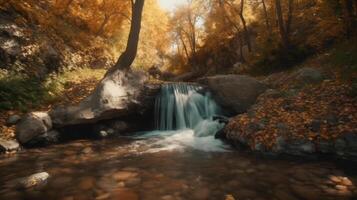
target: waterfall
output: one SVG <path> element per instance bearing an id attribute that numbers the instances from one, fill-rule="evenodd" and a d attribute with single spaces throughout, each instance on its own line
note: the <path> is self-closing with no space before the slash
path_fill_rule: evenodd
<path id="1" fill-rule="evenodd" d="M 181 83 L 170 83 L 162 86 L 161 93 L 157 96 L 155 104 L 155 125 L 158 130 L 173 130 L 194 129 L 196 136 L 209 135 L 213 135 L 224 126 L 213 119 L 213 116 L 221 114 L 221 110 L 211 96 L 210 92 L 204 90 L 203 86 Z"/>
<path id="2" fill-rule="evenodd" d="M 155 104 L 155 122 L 156 130 L 142 133 L 137 133 L 134 137 L 139 140 L 135 144 L 133 149 L 141 148 L 146 153 L 153 153 L 161 151 L 182 151 L 186 149 L 191 149 L 209 152 L 222 152 L 229 151 L 229 147 L 220 140 L 215 139 L 215 134 L 225 126 L 217 120 L 213 120 L 215 115 L 222 115 L 221 110 L 214 100 L 211 96 L 210 92 L 204 90 L 202 86 L 192 84 L 176 83 L 170 83 L 162 86 L 160 94 L 156 97 Z"/>

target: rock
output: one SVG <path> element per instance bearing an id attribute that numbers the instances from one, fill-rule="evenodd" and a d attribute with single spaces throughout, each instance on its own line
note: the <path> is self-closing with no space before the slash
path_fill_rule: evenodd
<path id="1" fill-rule="evenodd" d="M 34 138 L 43 134 L 51 130 L 52 126 L 52 122 L 50 116 L 45 112 L 33 112 L 24 116 L 16 126 L 16 137 L 18 141 L 22 144 L 26 144 Z"/>
<path id="2" fill-rule="evenodd" d="M 62 127 L 72 125 L 94 123 L 99 121 L 129 116 L 130 115 L 142 115 L 149 110 L 153 108 L 156 95 L 160 90 L 160 85 L 156 85 L 144 84 L 147 79 L 143 73 L 128 71 L 117 70 L 103 79 L 98 85 L 94 92 L 77 106 L 67 107 L 59 107 L 51 111 L 50 115 L 53 121 L 55 127 Z"/>
<path id="3" fill-rule="evenodd" d="M 226 134 L 224 130 L 225 129 L 223 129 L 219 130 L 215 135 L 215 138 L 218 139 L 226 139 Z"/>
<path id="4" fill-rule="evenodd" d="M 18 183 L 18 186 L 22 188 L 28 188 L 35 187 L 46 184 L 48 179 L 51 176 L 46 172 L 40 172 L 42 173 L 37 173 L 25 178 L 20 179 Z"/>
<path id="5" fill-rule="evenodd" d="M 7 121 L 7 124 L 10 125 L 14 125 L 18 123 L 21 119 L 22 118 L 18 115 L 13 115 L 9 117 Z"/>
<path id="6" fill-rule="evenodd" d="M 313 84 L 322 82 L 325 78 L 321 72 L 320 70 L 313 68 L 306 67 L 299 70 L 293 74 L 294 80 L 299 84 Z"/>
<path id="7" fill-rule="evenodd" d="M 343 136 L 343 137 L 346 142 L 347 147 L 347 151 L 351 152 L 354 151 L 352 152 L 357 152 L 357 134 L 353 133 L 348 133 Z"/>
<path id="8" fill-rule="evenodd" d="M 279 152 L 285 151 L 284 150 L 286 145 L 286 141 L 284 137 L 282 136 L 280 136 L 276 138 L 275 147 L 274 146 L 274 151 Z"/>
<path id="9" fill-rule="evenodd" d="M 323 153 L 332 153 L 334 150 L 333 143 L 327 140 L 321 140 L 319 143 L 319 151 Z"/>
<path id="10" fill-rule="evenodd" d="M 3 152 L 10 152 L 17 151 L 20 147 L 19 143 L 17 141 L 13 140 L 6 140 L 0 139 L 0 153 Z"/>
<path id="11" fill-rule="evenodd" d="M 346 145 L 346 141 L 340 138 L 336 140 L 335 143 L 335 148 L 338 154 L 339 152 L 340 154 L 344 152 L 345 149 L 347 144 Z"/>
<path id="12" fill-rule="evenodd" d="M 33 138 L 27 143 L 25 144 L 28 146 L 46 146 L 51 144 L 55 144 L 59 142 L 60 140 L 60 134 L 59 132 L 55 130 L 51 130 L 51 131 L 45 133 L 41 135 L 37 136 Z"/>
<path id="13" fill-rule="evenodd" d="M 296 140 L 298 141 L 294 141 L 288 145 L 288 151 L 292 154 L 296 154 L 298 155 L 304 153 L 309 153 L 307 154 L 313 153 L 315 152 L 315 148 L 314 144 L 310 141 L 306 140 Z"/>
<path id="14" fill-rule="evenodd" d="M 236 75 L 216 75 L 218 76 L 207 77 L 199 80 L 199 82 L 208 86 L 208 87 L 219 104 L 233 111 L 232 115 L 233 114 L 242 113 L 247 111 L 256 101 L 259 95 L 266 91 L 267 87 L 266 85 L 253 78 L 248 76 Z"/>
<path id="15" fill-rule="evenodd" d="M 257 143 L 256 145 L 255 143 L 254 150 L 260 152 L 264 152 L 266 149 L 265 145 L 261 143 Z"/>
<path id="16" fill-rule="evenodd" d="M 109 123 L 109 127 L 111 127 L 115 134 L 116 133 L 118 134 L 126 132 L 129 128 L 129 126 L 127 122 L 120 120 L 114 120 Z"/>

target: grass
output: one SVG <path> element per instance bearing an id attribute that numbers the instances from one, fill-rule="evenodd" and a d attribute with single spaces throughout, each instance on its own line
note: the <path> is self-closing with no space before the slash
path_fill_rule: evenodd
<path id="1" fill-rule="evenodd" d="M 0 111 L 13 110 L 18 110 L 22 112 L 27 112 L 28 110 L 36 108 L 59 101 L 63 96 L 64 92 L 74 84 L 80 84 L 84 81 L 89 79 L 100 80 L 107 70 L 102 69 L 94 69 L 84 68 L 72 71 L 68 71 L 55 75 L 51 75 L 44 80 L 42 80 L 35 78 L 5 73 L 0 74 Z"/>

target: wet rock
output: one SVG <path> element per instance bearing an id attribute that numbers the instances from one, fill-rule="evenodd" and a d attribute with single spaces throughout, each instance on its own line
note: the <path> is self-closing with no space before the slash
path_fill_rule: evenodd
<path id="1" fill-rule="evenodd" d="M 37 173 L 25 178 L 20 179 L 18 183 L 18 186 L 22 188 L 30 188 L 40 186 L 46 184 L 48 179 L 51 176 L 46 172 L 40 172 L 42 173 Z"/>
<path id="2" fill-rule="evenodd" d="M 213 94 L 219 104 L 232 110 L 233 114 L 241 113 L 245 112 L 255 103 L 258 96 L 262 94 L 267 89 L 266 85 L 253 78 L 248 76 L 234 75 L 216 75 L 218 76 L 208 77 L 200 80 L 200 82 L 208 86 L 208 87 Z M 239 88 L 239 90 L 236 89 Z"/>
<path id="3" fill-rule="evenodd" d="M 333 143 L 330 141 L 326 140 L 322 140 L 320 141 L 319 142 L 319 151 L 323 153 L 332 153 L 334 150 Z"/>
<path id="4" fill-rule="evenodd" d="M 287 151 L 291 154 L 299 155 L 304 154 L 310 154 L 315 152 L 315 148 L 314 144 L 310 141 L 306 140 L 294 140 L 296 141 L 292 141 L 287 147 Z"/>
<path id="5" fill-rule="evenodd" d="M 129 126 L 127 122 L 120 120 L 114 120 L 109 123 L 109 126 L 113 132 L 114 133 L 118 134 L 123 133 L 125 133 L 129 128 Z M 111 131 L 108 130 L 108 133 L 111 134 L 113 134 L 109 132 Z"/>
<path id="6" fill-rule="evenodd" d="M 226 134 L 224 130 L 225 129 L 223 129 L 219 130 L 215 135 L 215 138 L 218 139 L 226 139 Z"/>
<path id="7" fill-rule="evenodd" d="M 346 143 L 347 147 L 347 150 L 350 152 L 357 152 L 357 134 L 353 133 L 347 133 L 349 134 L 345 134 L 343 137 L 347 144 Z"/>
<path id="8" fill-rule="evenodd" d="M 338 154 L 343 154 L 347 144 L 346 145 L 346 141 L 340 138 L 336 140 L 335 143 L 335 148 Z"/>
<path id="9" fill-rule="evenodd" d="M 18 123 L 21 119 L 22 118 L 18 115 L 13 115 L 9 117 L 7 121 L 7 125 L 14 125 Z"/>
<path id="10" fill-rule="evenodd" d="M 254 150 L 260 152 L 264 152 L 266 149 L 265 145 L 261 143 L 257 143 L 256 145 L 255 143 Z"/>
<path id="11" fill-rule="evenodd" d="M 276 138 L 276 140 L 274 150 L 276 152 L 280 152 L 284 151 L 286 145 L 286 141 L 284 137 L 282 136 L 280 136 Z"/>
<path id="12" fill-rule="evenodd" d="M 24 116 L 16 126 L 16 137 L 18 141 L 22 144 L 26 144 L 27 143 L 38 136 L 39 136 L 51 130 L 52 126 L 52 122 L 50 116 L 45 112 L 33 112 Z"/>
<path id="13" fill-rule="evenodd" d="M 55 144 L 59 142 L 60 140 L 60 134 L 59 132 L 55 130 L 51 130 L 51 131 L 45 133 L 41 135 L 35 137 L 30 140 L 26 145 L 29 146 L 46 146 L 51 144 Z"/>
<path id="14" fill-rule="evenodd" d="M 11 152 L 19 150 L 20 146 L 18 142 L 14 140 L 6 140 L 0 139 L 0 153 L 9 152 Z"/>

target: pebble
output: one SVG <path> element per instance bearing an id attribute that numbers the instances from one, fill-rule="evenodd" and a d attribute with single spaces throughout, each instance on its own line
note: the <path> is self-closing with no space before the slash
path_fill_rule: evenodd
<path id="1" fill-rule="evenodd" d="M 42 173 L 37 173 L 25 178 L 20 179 L 19 183 L 18 183 L 20 187 L 27 188 L 29 188 L 45 184 L 50 176 L 47 172 L 40 172 Z"/>

